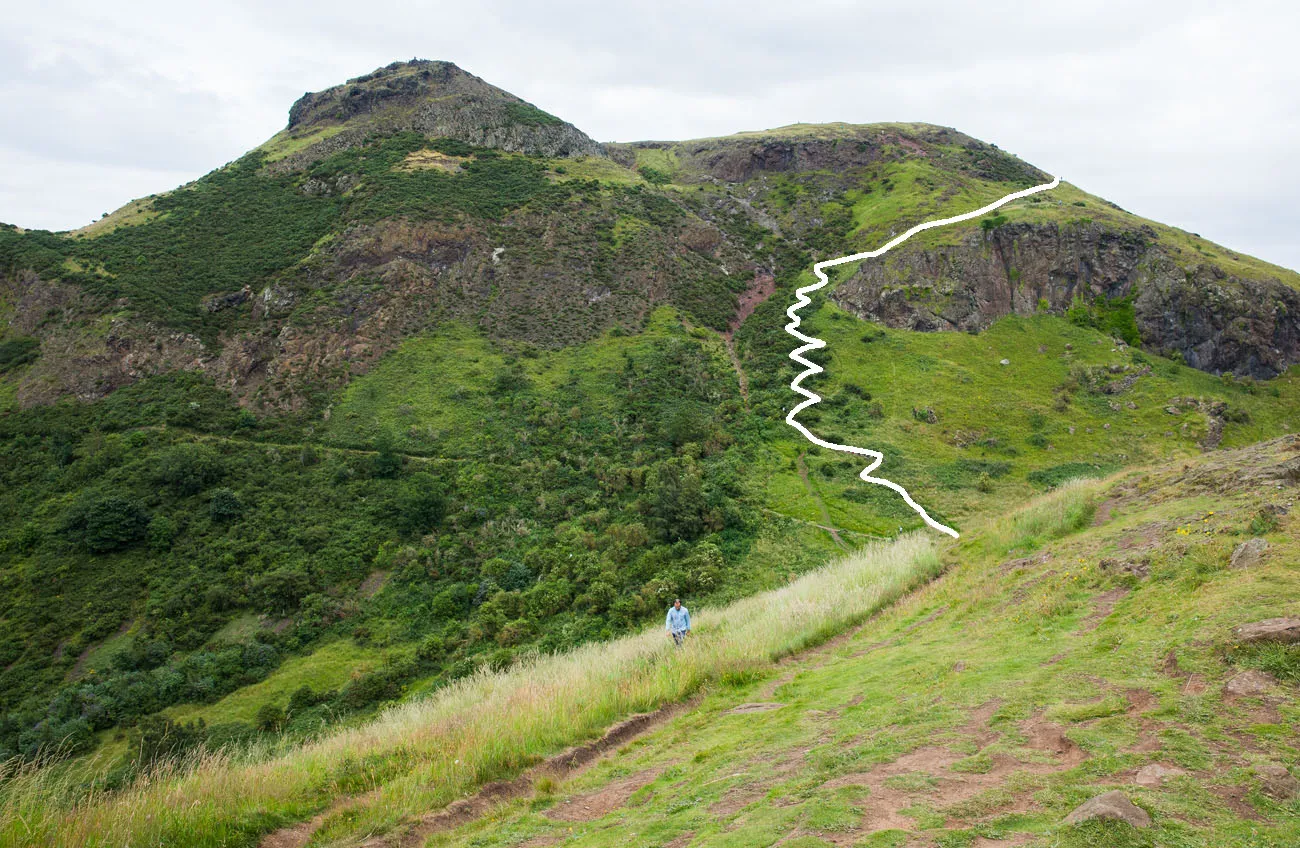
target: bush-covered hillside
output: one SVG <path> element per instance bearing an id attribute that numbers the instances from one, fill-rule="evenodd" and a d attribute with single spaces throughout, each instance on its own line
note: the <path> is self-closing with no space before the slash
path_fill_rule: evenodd
<path id="1" fill-rule="evenodd" d="M 394 66 L 299 103 L 296 122 L 261 148 L 176 191 L 138 201 L 77 234 L 0 230 L 0 759 L 103 752 L 118 764 L 98 781 L 121 786 L 143 765 L 201 747 L 301 739 L 482 669 L 626 632 L 658 617 L 675 594 L 707 607 L 785 582 L 839 552 L 916 527 L 918 518 L 889 492 L 861 484 L 855 461 L 805 445 L 781 421 L 791 402 L 784 312 L 814 260 L 865 248 L 916 221 L 966 210 L 1046 178 L 1030 165 L 955 131 L 922 125 L 797 127 L 714 140 L 606 146 L 452 67 Z M 829 370 L 810 384 L 827 398 L 803 419 L 824 436 L 885 451 L 884 473 L 907 486 L 935 517 L 956 527 L 1071 478 L 1253 441 L 1296 429 L 1300 384 L 1282 369 L 1294 360 L 1285 309 L 1294 275 L 1142 221 L 1070 187 L 963 229 L 922 239 L 906 259 L 849 269 L 805 313 L 807 329 L 831 342 L 817 357 Z M 408 110 L 446 85 L 488 111 Z M 954 313 L 954 285 L 976 279 L 998 307 Z M 1151 291 L 1178 297 L 1178 338 L 1151 316 Z M 360 106 L 381 101 L 394 109 L 385 123 Z M 1236 293 L 1219 304 L 1192 299 L 1205 291 Z"/>

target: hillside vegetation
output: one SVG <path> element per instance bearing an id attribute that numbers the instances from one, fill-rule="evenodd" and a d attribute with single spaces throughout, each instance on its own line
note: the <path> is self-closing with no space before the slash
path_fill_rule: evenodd
<path id="1" fill-rule="evenodd" d="M 507 746 L 471 754 L 482 766 L 419 790 L 440 739 L 432 730 L 410 761 L 384 724 L 505 678 L 525 688 L 537 656 L 593 657 L 659 618 L 673 596 L 712 612 L 793 585 L 834 558 L 905 536 L 921 522 L 892 492 L 860 483 L 856 461 L 806 444 L 781 421 L 792 402 L 785 311 L 816 260 L 875 247 L 915 222 L 968 210 L 1048 178 L 1030 164 L 955 130 L 923 124 L 801 125 L 716 139 L 600 145 L 566 122 L 445 62 L 398 63 L 297 101 L 285 130 L 251 153 L 173 191 L 137 201 L 75 234 L 0 228 L 0 755 L 12 831 L 40 820 L 46 834 L 177 834 L 211 824 L 210 844 L 239 844 L 379 784 L 400 796 L 356 815 L 386 828 L 602 726 L 628 710 L 676 700 L 731 673 L 722 653 L 629 697 L 604 692 L 576 725 L 525 725 Z M 826 398 L 802 417 L 820 436 L 884 451 L 883 473 L 906 486 L 935 518 L 966 533 L 1062 484 L 1275 439 L 1300 426 L 1300 277 L 1132 214 L 1065 184 L 968 226 L 931 231 L 881 260 L 838 269 L 833 285 L 804 310 L 805 330 L 829 341 L 812 387 Z M 119 799 L 148 798 L 147 809 L 178 787 L 203 798 L 193 816 L 131 821 Z M 857 612 L 743 647 L 744 664 L 827 637 Z M 871 610 L 933 564 L 912 571 L 851 610 Z M 242 768 L 260 775 L 240 801 L 224 795 Z M 646 675 L 659 667 L 636 648 L 624 659 Z M 198 777 L 167 771 L 200 762 Z M 965 547 L 951 561 L 983 561 Z"/>
<path id="2" fill-rule="evenodd" d="M 714 687 L 697 705 L 561 782 L 542 777 L 472 820 L 436 820 L 422 839 L 381 842 L 446 846 L 568 845 L 885 846 L 1285 846 L 1300 840 L 1300 801 L 1285 766 L 1296 761 L 1300 648 L 1264 642 L 1244 643 L 1233 631 L 1239 625 L 1292 612 L 1300 600 L 1293 515 L 1297 440 L 1289 438 L 1200 460 L 1063 488 L 969 534 L 946 553 L 955 563 L 942 577 L 843 638 L 744 681 Z M 1124 793 L 1151 822 L 1142 828 L 1120 821 L 1065 822 L 1072 809 L 1111 789 Z M 1232 554 L 1251 538 L 1266 541 L 1263 555 L 1251 562 Z M 358 832 L 340 821 L 317 845 L 343 834 Z"/>
<path id="3" fill-rule="evenodd" d="M 1296 555 L 1290 510 L 1298 446 L 1291 438 L 1098 481 L 1070 483 L 1001 518 L 981 523 L 942 552 L 944 575 L 857 628 L 853 626 L 935 573 L 940 558 L 919 536 L 873 547 L 776 590 L 698 616 L 689 646 L 676 651 L 658 630 L 462 681 L 434 697 L 388 712 L 376 722 L 285 751 L 260 748 L 199 759 L 113 795 L 86 799 L 45 771 L 10 782 L 4 827 L 50 844 L 241 844 L 255 844 L 255 836 L 323 810 L 285 844 L 355 844 L 362 835 L 387 834 L 376 845 L 623 844 L 769 845 L 783 838 L 809 845 L 981 844 L 980 839 L 1019 845 L 1288 845 L 1295 839 L 1296 801 L 1280 791 L 1275 765 L 1295 760 L 1297 649 L 1268 643 L 1241 643 L 1233 627 L 1295 609 L 1300 587 L 1287 563 Z M 696 693 L 703 697 L 560 783 L 537 770 L 470 816 L 439 816 L 438 810 L 473 785 L 506 778 L 619 719 Z M 1149 831 L 1109 822 L 1062 823 L 1072 807 L 1112 787 L 1122 790 L 1152 817 Z M 1242 541 L 1266 542 L 1256 559 L 1235 563 Z M 850 626 L 853 632 L 801 655 Z"/>

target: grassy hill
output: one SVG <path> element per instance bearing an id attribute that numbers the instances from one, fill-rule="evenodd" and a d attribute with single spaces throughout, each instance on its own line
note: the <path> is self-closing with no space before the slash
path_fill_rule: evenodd
<path id="1" fill-rule="evenodd" d="M 401 63 L 299 101 L 284 132 L 250 154 L 172 192 L 139 200 L 77 234 L 0 227 L 0 755 L 14 766 L 72 758 L 34 781 L 64 799 L 148 790 L 149 769 L 216 750 L 289 769 L 299 750 L 338 754 L 332 731 L 367 735 L 384 710 L 525 666 L 531 656 L 613 641 L 657 619 L 672 596 L 711 610 L 784 586 L 839 555 L 919 528 L 918 518 L 887 491 L 857 481 L 858 464 L 804 443 L 781 421 L 792 400 L 784 311 L 815 260 L 874 247 L 914 222 L 967 210 L 1047 178 L 1029 164 L 949 128 L 906 124 L 797 126 L 718 139 L 599 146 L 570 125 L 445 63 Z M 1067 185 L 968 226 L 929 232 L 885 261 L 838 269 L 834 286 L 803 311 L 806 330 L 830 342 L 813 387 L 827 399 L 802 419 L 823 436 L 885 451 L 884 475 L 905 485 L 936 518 L 967 533 L 1060 483 L 1278 438 L 1300 425 L 1297 275 L 1155 224 Z M 348 791 L 410 771 L 384 754 L 378 778 L 322 759 L 284 787 L 274 816 L 212 810 L 214 840 L 245 840 Z M 671 702 L 722 673 L 711 667 L 641 700 Z M 497 751 L 487 772 L 461 775 L 455 791 L 523 761 Z M 520 737 L 530 757 L 573 734 L 554 726 L 540 743 Z M 596 729 L 629 706 L 615 700 L 578 729 Z"/>
<path id="2" fill-rule="evenodd" d="M 19 809 L 39 840 L 69 844 L 156 843 L 185 833 L 185 845 L 250 844 L 280 823 L 311 819 L 310 825 L 279 833 L 280 844 L 369 845 L 726 844 L 1286 845 L 1295 839 L 1296 801 L 1280 790 L 1274 766 L 1295 761 L 1297 649 L 1275 644 L 1242 644 L 1234 626 L 1294 611 L 1300 589 L 1287 563 L 1295 556 L 1290 507 L 1297 445 L 1286 439 L 1059 488 L 1004 516 L 983 521 L 936 552 L 929 537 L 914 536 L 871 548 L 771 592 L 698 614 L 693 640 L 679 652 L 654 628 L 642 635 L 476 677 L 363 726 L 284 753 L 261 749 L 232 757 L 208 756 L 183 775 L 162 774 L 128 792 L 59 809 L 60 785 L 45 772 L 11 786 L 3 827 L 13 835 Z M 1117 787 L 1151 815 L 1153 826 L 1142 831 L 1114 822 L 1062 823 L 1076 804 Z M 624 716 L 699 694 L 684 709 L 659 713 L 579 757 L 545 759 Z M 490 780 L 506 781 L 451 813 L 438 812 L 467 789 Z M 1231 562 L 1240 544 L 1256 538 L 1267 544 L 1255 562 Z M 942 567 L 942 577 L 896 601 Z"/>
<path id="3" fill-rule="evenodd" d="M 688 711 L 561 783 L 540 781 L 519 799 L 432 838 L 430 845 L 872 845 L 1228 846 L 1293 844 L 1299 836 L 1296 800 L 1270 789 L 1270 766 L 1296 763 L 1298 649 L 1266 644 L 1239 644 L 1234 626 L 1295 611 L 1300 589 L 1290 562 L 1296 555 L 1290 514 L 1297 442 L 1286 440 L 1075 487 L 1038 503 L 1083 498 L 1090 514 L 1081 526 L 1012 531 L 1027 512 L 972 533 L 950 552 L 957 562 L 944 576 L 847 636 L 735 686 L 720 686 Z M 1150 830 L 1115 822 L 1063 823 L 1066 814 L 1085 800 L 1117 788 L 1151 815 Z M 1268 540 L 1263 559 L 1243 569 L 1230 567 L 1231 553 L 1249 537 Z"/>

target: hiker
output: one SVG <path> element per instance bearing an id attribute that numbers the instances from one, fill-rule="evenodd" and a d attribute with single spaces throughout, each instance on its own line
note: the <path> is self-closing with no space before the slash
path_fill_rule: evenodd
<path id="1" fill-rule="evenodd" d="M 680 647 L 690 630 L 690 618 L 689 611 L 682 604 L 680 599 L 675 599 L 672 607 L 668 610 L 666 620 L 666 630 L 673 639 L 676 646 Z"/>

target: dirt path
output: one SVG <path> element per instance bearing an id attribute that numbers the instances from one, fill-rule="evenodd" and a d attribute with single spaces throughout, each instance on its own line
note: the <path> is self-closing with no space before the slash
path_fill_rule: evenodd
<path id="1" fill-rule="evenodd" d="M 603 754 L 628 742 L 695 706 L 699 702 L 696 698 L 686 702 L 668 705 L 653 712 L 634 715 L 612 726 L 596 741 L 571 748 L 550 758 L 509 781 L 499 781 L 484 785 L 473 795 L 453 801 L 444 808 L 420 817 L 403 829 L 362 843 L 362 848 L 414 848 L 421 845 L 432 834 L 459 826 L 482 816 L 495 806 L 533 793 L 535 782 L 544 777 L 559 781 L 576 776 Z M 362 806 L 378 794 L 378 789 L 367 793 L 342 799 L 308 821 L 276 831 L 263 838 L 258 848 L 304 848 L 326 820 L 338 814 Z"/>
<path id="2" fill-rule="evenodd" d="M 869 540 L 887 540 L 891 537 L 842 528 L 834 528 L 817 522 L 799 518 L 770 508 L 764 507 L 761 512 L 783 519 L 803 524 L 823 530 L 829 533 L 833 531 L 842 534 L 862 537 Z"/>
<path id="3" fill-rule="evenodd" d="M 740 391 L 744 402 L 745 408 L 749 410 L 749 387 L 747 378 L 734 345 L 734 334 L 755 309 L 775 292 L 775 278 L 769 274 L 756 274 L 754 279 L 743 294 L 738 299 L 737 310 L 729 322 L 728 328 L 722 335 L 727 352 L 738 378 Z"/>
<path id="4" fill-rule="evenodd" d="M 804 458 L 804 453 L 797 456 L 796 462 L 799 475 L 803 482 L 806 490 L 818 506 L 825 525 L 816 525 L 827 531 L 839 547 L 846 551 L 851 550 L 834 527 L 830 514 L 823 500 L 812 485 Z"/>
<path id="5" fill-rule="evenodd" d="M 749 389 L 747 376 L 743 369 L 735 348 L 732 335 L 729 331 L 723 335 L 724 343 L 727 352 L 738 378 L 739 388 L 744 404 L 745 409 L 749 411 Z"/>

